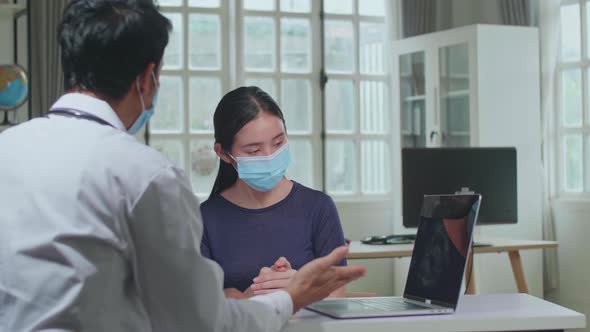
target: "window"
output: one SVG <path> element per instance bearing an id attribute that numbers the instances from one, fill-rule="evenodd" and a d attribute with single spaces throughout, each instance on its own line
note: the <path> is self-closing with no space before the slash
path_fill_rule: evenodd
<path id="1" fill-rule="evenodd" d="M 158 108 L 150 124 L 150 144 L 186 170 L 198 195 L 204 198 L 208 195 L 216 175 L 219 161 L 213 150 L 213 113 L 217 103 L 226 92 L 240 85 L 257 85 L 270 94 L 279 104 L 285 115 L 293 161 L 286 175 L 305 185 L 318 189 L 324 189 L 334 196 L 387 195 L 390 186 L 389 163 L 390 130 L 388 109 L 389 83 L 386 52 L 385 0 L 340 0 L 324 1 L 324 21 L 321 17 L 321 2 L 310 0 L 159 0 L 162 12 L 173 21 L 174 29 L 165 54 Z M 325 87 L 321 85 L 321 72 L 328 78 Z M 319 38 L 324 30 L 324 38 Z"/>
<path id="2" fill-rule="evenodd" d="M 258 86 L 267 92 L 278 102 L 285 117 L 292 157 L 292 163 L 287 172 L 287 176 L 307 186 L 321 189 L 321 149 L 312 149 L 321 145 L 321 95 L 319 81 L 320 63 L 320 40 L 314 37 L 313 31 L 318 31 L 320 26 L 318 1 L 306 0 L 237 0 L 238 9 L 237 22 L 238 32 L 237 81 L 241 84 Z"/>
<path id="3" fill-rule="evenodd" d="M 164 64 L 160 80 L 161 86 L 157 110 L 150 124 L 150 144 L 186 170 L 197 195 L 206 197 L 211 189 L 217 172 L 219 160 L 213 150 L 213 114 L 216 106 L 225 91 L 230 90 L 229 73 L 229 33 L 227 25 L 222 23 L 228 21 L 228 6 L 225 0 L 160 0 L 159 3 L 165 16 L 173 22 L 173 29 L 168 46 L 164 55 Z"/>
<path id="4" fill-rule="evenodd" d="M 389 81 L 386 48 L 385 2 L 378 0 L 324 0 L 324 69 L 328 80 L 325 88 L 326 176 L 326 190 L 332 195 L 341 196 L 383 195 L 390 192 L 390 153 L 391 141 L 389 105 Z"/>
<path id="5" fill-rule="evenodd" d="M 560 192 L 565 193 L 590 193 L 590 119 L 589 88 L 590 52 L 588 48 L 590 35 L 588 21 L 590 17 L 590 4 L 585 0 L 562 1 L 560 13 L 561 19 L 561 50 L 558 68 L 559 68 L 559 102 L 557 124 L 558 140 L 557 149 L 559 158 L 558 177 Z"/>

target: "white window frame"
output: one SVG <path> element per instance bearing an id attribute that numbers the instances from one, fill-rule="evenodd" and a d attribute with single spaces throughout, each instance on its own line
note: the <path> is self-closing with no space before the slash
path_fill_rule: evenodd
<path id="1" fill-rule="evenodd" d="M 304 13 L 284 12 L 280 10 L 280 0 L 274 0 L 275 11 L 248 10 L 243 7 L 244 0 L 236 0 L 236 62 L 236 72 L 238 85 L 245 85 L 248 78 L 269 78 L 275 81 L 275 93 L 273 97 L 280 106 L 282 98 L 281 79 L 305 79 L 310 81 L 311 115 L 311 131 L 307 133 L 290 131 L 288 119 L 286 123 L 289 141 L 309 141 L 312 147 L 311 154 L 312 158 L 311 163 L 313 172 L 312 179 L 312 187 L 323 190 L 321 166 L 325 163 L 322 158 L 323 152 L 321 133 L 322 127 L 322 112 L 320 112 L 322 105 L 322 91 L 320 91 L 319 76 L 321 68 L 321 40 L 314 37 L 314 32 L 320 31 L 320 9 L 321 1 L 310 0 L 310 13 Z M 273 18 L 275 33 L 274 46 L 274 59 L 275 67 L 273 71 L 246 71 L 244 61 L 244 34 L 243 25 L 245 16 Z M 310 40 L 311 44 L 310 51 L 311 69 L 309 73 L 289 73 L 281 71 L 281 18 L 304 18 L 310 20 Z"/>
<path id="2" fill-rule="evenodd" d="M 275 0 L 275 11 L 247 10 L 243 8 L 243 0 L 220 0 L 220 8 L 189 7 L 188 0 L 182 0 L 182 6 L 160 6 L 162 13 L 177 13 L 182 15 L 183 64 L 181 69 L 163 69 L 161 75 L 181 77 L 183 86 L 182 98 L 183 110 L 183 127 L 181 133 L 149 132 L 150 139 L 179 141 L 182 147 L 183 163 L 187 176 L 191 179 L 191 143 L 195 140 L 208 140 L 214 143 L 214 131 L 190 132 L 190 77 L 220 77 L 222 94 L 245 83 L 248 78 L 272 78 L 275 83 L 275 100 L 281 105 L 281 80 L 291 78 L 305 78 L 311 83 L 311 133 L 288 132 L 290 140 L 306 140 L 311 143 L 312 151 L 313 187 L 327 192 L 325 176 L 329 160 L 325 160 L 325 150 L 327 139 L 354 140 L 356 152 L 356 192 L 350 194 L 330 193 L 337 202 L 369 202 L 390 200 L 393 193 L 391 168 L 394 144 L 392 114 L 387 115 L 388 122 L 386 132 L 382 134 L 371 134 L 361 133 L 361 117 L 360 82 L 365 81 L 379 81 L 384 83 L 385 111 L 391 110 L 392 103 L 390 93 L 392 82 L 387 54 L 390 48 L 390 42 L 386 31 L 384 58 L 386 72 L 382 74 L 360 74 L 360 22 L 382 23 L 387 30 L 387 16 L 379 17 L 360 15 L 358 9 L 359 0 L 353 0 L 353 14 L 333 14 L 323 13 L 322 1 L 310 0 L 311 13 L 293 13 L 280 11 L 280 0 Z M 355 68 L 352 74 L 327 73 L 327 79 L 344 79 L 353 81 L 355 97 L 355 128 L 353 133 L 328 133 L 324 127 L 324 89 L 321 85 L 323 66 L 323 38 L 317 38 L 324 33 L 323 25 L 325 21 L 331 19 L 352 22 L 354 34 Z M 189 68 L 189 14 L 218 14 L 221 21 L 221 70 L 195 70 Z M 275 70 L 271 72 L 246 72 L 243 55 L 244 37 L 243 24 L 245 15 L 267 17 L 273 18 L 275 25 Z M 281 27 L 280 18 L 305 18 L 310 20 L 311 36 L 311 73 L 281 73 Z M 387 143 L 389 150 L 389 176 L 383 181 L 389 181 L 389 192 L 381 194 L 363 194 L 361 145 L 364 140 L 379 140 Z M 202 191 L 207 192 L 207 196 L 199 195 L 202 200 L 208 196 L 208 191 Z"/>
<path id="3" fill-rule="evenodd" d="M 212 147 L 214 143 L 214 131 L 191 131 L 190 126 L 190 79 L 193 77 L 219 77 L 221 84 L 221 88 L 222 94 L 233 86 L 232 82 L 230 60 L 231 51 L 230 48 L 230 38 L 231 26 L 227 26 L 222 23 L 229 21 L 230 7 L 230 0 L 220 0 L 220 6 L 216 8 L 188 7 L 189 0 L 182 0 L 182 5 L 178 7 L 174 6 L 161 6 L 160 9 L 165 14 L 173 13 L 182 15 L 182 64 L 181 69 L 163 69 L 160 75 L 181 77 L 183 90 L 182 95 L 182 102 L 183 108 L 182 113 L 183 123 L 183 127 L 180 133 L 156 132 L 150 131 L 149 135 L 149 139 L 168 140 L 175 140 L 181 143 L 183 157 L 182 161 L 183 165 L 179 165 L 184 169 L 188 178 L 192 181 L 191 158 L 191 145 L 194 140 L 206 140 L 211 142 Z M 220 62 L 221 68 L 216 70 L 196 69 L 190 69 L 189 58 L 189 18 L 191 14 L 212 14 L 219 15 L 220 21 Z M 210 187 L 202 192 L 196 192 L 200 199 L 205 199 L 210 191 Z M 213 171 L 217 174 L 217 168 Z"/>
<path id="4" fill-rule="evenodd" d="M 561 0 L 560 6 L 580 4 L 580 36 L 581 58 L 576 61 L 562 61 L 561 56 L 559 56 L 557 65 L 556 86 L 558 90 L 555 117 L 554 121 L 555 125 L 557 138 L 555 146 L 555 150 L 557 158 L 556 169 L 557 173 L 556 175 L 558 187 L 557 193 L 560 197 L 568 199 L 590 199 L 590 121 L 589 114 L 590 100 L 589 91 L 590 51 L 587 38 L 589 24 L 586 9 L 590 4 L 590 0 Z M 563 119 L 564 111 L 562 101 L 563 101 L 562 88 L 562 73 L 567 70 L 579 69 L 581 73 L 582 105 L 582 127 L 567 127 L 563 125 Z M 573 192 L 565 190 L 565 154 L 564 137 L 571 135 L 582 135 L 582 153 L 583 159 L 582 163 L 583 185 L 582 192 Z M 561 55 L 561 43 L 559 49 Z M 557 15 L 561 15 L 558 11 Z"/>
<path id="5" fill-rule="evenodd" d="M 360 0 L 352 0 L 353 14 L 341 14 L 323 13 L 323 23 L 328 20 L 352 22 L 354 43 L 354 66 L 353 73 L 329 73 L 324 70 L 327 80 L 348 80 L 353 82 L 355 106 L 355 126 L 352 132 L 331 132 L 325 131 L 324 150 L 328 139 L 345 140 L 352 140 L 355 146 L 356 160 L 356 191 L 352 193 L 329 193 L 339 202 L 389 201 L 394 191 L 392 179 L 392 159 L 394 144 L 392 134 L 394 130 L 392 118 L 395 115 L 391 112 L 386 116 L 387 126 L 384 134 L 373 134 L 361 133 L 361 107 L 360 82 L 365 81 L 378 81 L 384 83 L 385 111 L 392 110 L 391 90 L 392 84 L 388 54 L 391 47 L 387 32 L 387 16 L 380 17 L 360 15 L 358 7 Z M 365 194 L 361 191 L 363 186 L 362 177 L 362 141 L 379 140 L 387 143 L 389 150 L 389 174 L 384 181 L 389 181 L 389 192 L 377 194 Z M 384 46 L 384 63 L 386 70 L 383 74 L 361 74 L 360 51 L 360 23 L 382 23 L 386 30 Z M 324 163 L 325 172 L 328 172 L 327 164 Z M 329 189 L 325 187 L 326 193 Z"/>

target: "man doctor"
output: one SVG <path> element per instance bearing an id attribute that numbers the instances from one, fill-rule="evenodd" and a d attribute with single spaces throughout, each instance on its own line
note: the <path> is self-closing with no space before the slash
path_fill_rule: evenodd
<path id="1" fill-rule="evenodd" d="M 286 290 L 246 300 L 227 300 L 222 291 L 222 271 L 215 263 L 202 257 L 198 248 L 202 232 L 198 203 L 184 173 L 156 151 L 136 141 L 133 136 L 149 119 L 156 106 L 163 52 L 168 40 L 171 23 L 147 0 L 72 0 L 66 8 L 59 29 L 66 93 L 54 104 L 46 117 L 35 119 L 0 133 L 0 331 L 272 331 L 279 331 L 293 313 L 309 303 L 322 299 L 336 289 L 366 273 L 362 267 L 333 267 L 346 256 L 346 248 L 338 248 L 329 255 L 311 262 L 296 273 Z"/>

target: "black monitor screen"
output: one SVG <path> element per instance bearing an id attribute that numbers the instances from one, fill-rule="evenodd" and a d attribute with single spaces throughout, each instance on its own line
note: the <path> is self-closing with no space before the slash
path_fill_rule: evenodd
<path id="1" fill-rule="evenodd" d="M 478 224 L 501 224 L 517 222 L 517 184 L 516 149 L 512 147 L 492 148 L 402 148 L 402 188 L 403 226 L 408 227 L 417 227 L 420 220 L 420 209 L 424 195 L 451 194 L 463 191 L 475 192 L 482 195 L 482 201 L 478 220 Z"/>

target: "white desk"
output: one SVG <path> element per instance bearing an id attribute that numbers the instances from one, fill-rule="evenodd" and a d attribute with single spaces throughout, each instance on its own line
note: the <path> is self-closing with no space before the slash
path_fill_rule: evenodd
<path id="1" fill-rule="evenodd" d="M 491 244 L 488 246 L 474 248 L 474 254 L 507 252 L 510 261 L 518 291 L 521 293 L 529 293 L 528 287 L 522 266 L 520 250 L 545 249 L 554 248 L 558 248 L 558 243 L 554 241 L 538 241 L 524 240 L 502 239 L 479 239 L 478 242 Z M 411 257 L 414 244 L 380 245 L 368 245 L 360 243 L 360 241 L 350 241 L 348 259 L 369 259 Z M 475 294 L 475 284 L 474 273 L 471 273 L 471 280 L 469 284 L 468 294 Z M 468 264 L 472 264 L 471 255 Z"/>
<path id="2" fill-rule="evenodd" d="M 416 316 L 381 318 L 349 319 L 334 319 L 306 310 L 301 310 L 286 325 L 282 332 L 354 332 L 358 331 L 367 332 L 404 331 L 420 332 L 483 331 L 561 331 L 565 329 L 573 329 L 586 328 L 586 317 L 582 314 L 563 307 L 526 294 L 487 294 L 485 295 L 466 295 L 461 297 L 456 313 L 449 315 Z"/>

